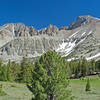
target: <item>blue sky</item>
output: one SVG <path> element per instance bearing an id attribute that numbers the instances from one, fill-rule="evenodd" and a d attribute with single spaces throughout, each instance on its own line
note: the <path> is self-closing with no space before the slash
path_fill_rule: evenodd
<path id="1" fill-rule="evenodd" d="M 92 15 L 92 16 L 100 18 L 100 0 L 0 0 L 0 25 L 7 24 L 5 23 L 10 23 L 21 22 L 26 24 L 27 25 L 31 25 L 35 27 L 36 29 L 40 29 L 46 27 L 50 24 L 57 25 L 59 27 L 66 26 L 68 25 L 78 17 L 76 16 L 85 15 Z"/>

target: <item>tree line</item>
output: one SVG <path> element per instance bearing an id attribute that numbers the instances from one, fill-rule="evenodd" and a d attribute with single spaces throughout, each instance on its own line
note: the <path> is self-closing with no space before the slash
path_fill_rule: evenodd
<path id="1" fill-rule="evenodd" d="M 36 64 L 37 62 L 37 60 L 34 64 L 30 62 L 28 58 L 23 58 L 23 59 L 20 64 L 16 63 L 17 62 L 12 62 L 9 60 L 7 65 L 4 65 L 2 62 L 2 60 L 0 60 L 0 81 L 11 81 L 20 82 L 27 83 L 31 82 L 33 71 L 34 73 L 35 67 L 35 65 L 37 69 L 38 68 Z M 66 67 L 65 69 L 67 72 L 66 71 L 66 76 L 69 78 L 77 78 L 84 77 L 88 75 L 92 75 L 97 74 L 100 72 L 100 60 L 96 61 L 95 60 L 87 61 L 87 60 L 83 58 L 84 59 L 75 60 L 68 62 L 66 62 L 64 63 Z M 47 64 L 50 63 L 49 64 L 51 63 L 50 67 L 52 64 L 53 66 L 53 61 L 49 62 L 48 62 L 48 58 L 45 62 Z M 55 60 L 57 61 L 56 64 L 57 66 L 59 63 L 59 61 Z M 42 62 L 40 63 L 44 63 L 44 61 L 39 60 Z M 52 57 L 54 56 L 52 55 L 51 55 Z M 54 59 L 56 58 L 51 58 Z M 47 66 L 49 66 L 48 64 Z"/>
<path id="2" fill-rule="evenodd" d="M 25 58 L 24 57 L 20 64 L 16 63 L 17 62 L 12 62 L 9 60 L 6 66 L 5 64 L 3 64 L 1 59 L 0 61 L 0 81 L 12 81 L 26 83 L 26 82 L 30 82 L 30 81 L 32 77 L 32 73 L 34 66 L 33 64 L 29 62 L 29 59 Z"/>
<path id="3" fill-rule="evenodd" d="M 100 73 L 100 60 L 96 61 L 94 60 L 88 61 L 84 58 L 82 58 L 82 59 L 70 61 L 71 62 L 67 62 L 67 67 L 69 71 L 69 76 L 72 78 L 77 78 L 84 77 L 88 75 L 95 75 Z"/>
<path id="4" fill-rule="evenodd" d="M 71 91 L 67 88 L 69 84 L 69 80 L 67 79 L 74 78 L 84 77 L 87 75 L 92 75 L 96 73 L 99 73 L 100 69 L 100 60 L 96 61 L 93 60 L 89 61 L 88 61 L 85 59 L 76 60 L 68 62 L 57 53 L 54 51 L 48 51 L 42 55 L 36 60 L 34 64 L 29 61 L 29 59 L 25 58 L 24 57 L 20 64 L 15 63 L 17 62 L 11 62 L 10 59 L 7 65 L 4 65 L 1 60 L 0 61 L 0 81 L 12 81 L 26 83 L 29 90 L 33 93 L 33 97 L 32 100 L 73 100 L 73 98 L 71 95 Z M 89 87 L 88 84 L 87 87 Z"/>
<path id="5" fill-rule="evenodd" d="M 12 62 L 9 60 L 7 65 L 4 65 L 2 62 L 2 60 L 0 60 L 0 81 L 13 81 L 27 83 L 27 82 L 29 83 L 30 82 L 32 78 L 32 74 L 34 70 L 35 66 L 37 66 L 37 65 L 30 62 L 28 58 L 23 58 L 23 59 L 20 64 L 16 63 L 17 62 Z M 88 75 L 92 75 L 100 73 L 100 60 L 96 61 L 95 60 L 87 61 L 84 57 L 83 59 L 75 60 L 68 62 L 65 63 L 67 72 L 66 71 L 66 76 L 70 78 L 77 78 L 84 77 Z M 48 61 L 47 59 L 46 64 Z M 58 60 L 57 63 L 59 64 Z"/>

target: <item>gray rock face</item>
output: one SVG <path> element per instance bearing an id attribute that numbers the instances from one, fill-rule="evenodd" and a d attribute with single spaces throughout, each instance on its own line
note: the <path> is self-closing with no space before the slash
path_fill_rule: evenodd
<path id="1" fill-rule="evenodd" d="M 37 30 L 31 26 L 26 26 L 22 23 L 13 23 L 5 25 L 1 27 L 0 28 L 0 58 L 4 60 L 5 61 L 9 60 L 7 59 L 16 60 L 21 60 L 24 55 L 24 57 L 33 58 L 39 56 L 43 53 L 47 51 L 48 50 L 55 50 L 59 45 L 63 39 L 65 34 L 68 34 L 64 31 L 59 31 L 59 29 L 55 26 L 51 25 L 47 28 L 41 30 Z"/>
<path id="2" fill-rule="evenodd" d="M 100 19 L 95 18 L 91 16 L 79 16 L 76 21 L 71 24 L 70 26 L 61 28 L 60 29 L 55 26 L 51 25 L 48 25 L 50 26 L 46 28 L 41 30 L 36 30 L 34 27 L 30 26 L 26 26 L 22 23 L 12 23 L 4 25 L 0 27 L 0 58 L 4 60 L 5 62 L 9 59 L 17 61 L 19 61 L 23 58 L 22 57 L 34 58 L 41 55 L 42 54 L 48 50 L 55 50 L 63 56 L 63 57 L 68 56 L 69 56 L 69 59 L 75 58 L 79 58 L 82 56 L 86 57 L 88 60 L 93 59 L 99 59 L 100 55 L 99 53 L 100 51 Z"/>

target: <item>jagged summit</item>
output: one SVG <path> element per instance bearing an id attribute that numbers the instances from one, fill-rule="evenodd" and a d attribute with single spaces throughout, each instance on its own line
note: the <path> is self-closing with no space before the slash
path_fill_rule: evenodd
<path id="1" fill-rule="evenodd" d="M 81 26 L 85 24 L 97 23 L 100 22 L 100 19 L 98 18 L 96 18 L 92 16 L 88 15 L 83 15 L 85 16 L 78 16 L 76 20 L 77 21 L 72 22 L 67 28 L 67 26 L 59 28 L 56 26 L 51 24 L 46 28 L 44 28 L 40 30 L 35 29 L 34 26 L 27 26 L 23 23 L 12 23 L 6 24 L 0 27 L 0 30 L 2 28 L 14 26 L 15 32 L 16 33 L 18 33 L 19 29 L 21 32 L 22 30 L 25 31 L 30 31 L 28 32 L 32 34 L 29 35 L 34 36 L 32 35 L 45 34 L 43 33 L 48 34 L 49 34 L 49 35 L 53 33 L 55 33 L 60 30 L 71 30 Z M 20 37 L 22 35 L 25 36 L 23 34 L 20 33 Z"/>
<path id="2" fill-rule="evenodd" d="M 78 16 L 75 22 L 72 22 L 68 28 L 68 29 L 72 30 L 70 29 L 74 29 L 85 24 L 89 24 L 96 23 L 100 22 L 100 19 L 93 17 L 89 15 L 84 15 L 86 16 Z"/>
<path id="3" fill-rule="evenodd" d="M 84 15 L 82 16 L 78 16 L 78 17 L 87 19 L 90 18 L 100 20 L 99 18 L 94 17 L 90 15 Z"/>

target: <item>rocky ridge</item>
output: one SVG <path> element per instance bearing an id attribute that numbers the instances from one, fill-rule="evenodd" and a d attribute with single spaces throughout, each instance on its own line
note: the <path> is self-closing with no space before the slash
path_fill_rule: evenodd
<path id="1" fill-rule="evenodd" d="M 88 15 L 86 16 L 79 16 L 76 20 L 76 21 L 71 23 L 68 27 L 59 28 L 55 26 L 51 25 L 50 25 L 46 28 L 40 30 L 36 30 L 33 26 L 27 26 L 22 23 L 11 23 L 4 25 L 0 27 L 0 57 L 3 61 L 7 62 L 9 58 L 10 59 L 13 61 L 19 61 L 23 58 L 22 57 L 34 58 L 41 55 L 42 54 L 48 50 L 55 50 L 59 53 L 64 57 L 68 56 L 70 60 L 73 59 L 79 58 L 83 56 L 87 58 L 86 59 L 90 60 L 93 59 L 99 59 L 100 45 L 100 19 Z"/>

